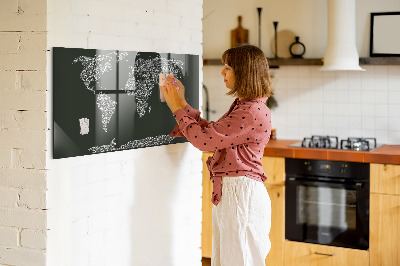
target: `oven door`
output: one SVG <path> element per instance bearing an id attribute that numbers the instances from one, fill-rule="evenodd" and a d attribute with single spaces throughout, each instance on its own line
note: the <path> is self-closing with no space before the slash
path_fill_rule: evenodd
<path id="1" fill-rule="evenodd" d="M 312 181 L 308 178 L 290 177 L 286 177 L 286 202 L 285 213 L 286 217 L 285 230 L 286 239 L 296 241 L 360 249 L 367 250 L 369 245 L 369 187 L 368 183 L 354 183 L 323 181 L 317 179 Z"/>

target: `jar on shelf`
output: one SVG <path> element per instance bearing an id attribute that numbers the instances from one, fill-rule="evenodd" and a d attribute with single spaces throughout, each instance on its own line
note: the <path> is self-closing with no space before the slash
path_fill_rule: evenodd
<path id="1" fill-rule="evenodd" d="M 305 53 L 306 49 L 304 44 L 299 41 L 299 36 L 296 36 L 295 38 L 295 42 L 290 45 L 289 50 L 289 51 L 292 56 L 292 58 L 303 58 L 303 56 Z"/>

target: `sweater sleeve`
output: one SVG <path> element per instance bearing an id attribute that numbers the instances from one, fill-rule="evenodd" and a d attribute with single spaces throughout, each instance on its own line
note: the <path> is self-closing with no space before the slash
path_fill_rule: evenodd
<path id="1" fill-rule="evenodd" d="M 188 116 L 192 118 L 199 123 L 199 125 L 203 127 L 208 126 L 209 122 L 206 120 L 200 117 L 200 111 L 193 108 L 192 108 L 188 103 L 184 109 L 184 110 Z M 179 128 L 179 127 L 178 123 L 173 129 L 170 134 L 169 136 L 172 137 L 185 137 L 182 133 Z"/>
<path id="2" fill-rule="evenodd" d="M 216 149 L 221 149 L 231 147 L 249 142 L 251 133 L 257 125 L 254 115 L 249 111 L 251 110 L 237 109 L 233 110 L 230 114 L 222 118 L 217 122 L 209 123 L 205 126 L 202 125 L 183 110 L 180 109 L 174 112 L 174 116 L 179 122 L 179 128 L 181 133 L 197 148 L 202 151 L 208 151 Z"/>

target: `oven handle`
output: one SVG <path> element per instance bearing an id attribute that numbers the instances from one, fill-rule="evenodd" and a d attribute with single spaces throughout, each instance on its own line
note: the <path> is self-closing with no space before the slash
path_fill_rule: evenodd
<path id="1" fill-rule="evenodd" d="M 360 189 L 363 187 L 363 183 L 362 182 L 350 183 L 342 182 L 338 182 L 326 181 L 326 182 L 318 180 L 319 181 L 313 181 L 305 180 L 301 178 L 292 177 L 288 177 L 287 180 L 288 181 L 299 183 L 306 185 L 319 185 L 317 184 L 328 185 L 332 184 L 335 185 L 339 185 L 344 186 L 349 188 Z"/>

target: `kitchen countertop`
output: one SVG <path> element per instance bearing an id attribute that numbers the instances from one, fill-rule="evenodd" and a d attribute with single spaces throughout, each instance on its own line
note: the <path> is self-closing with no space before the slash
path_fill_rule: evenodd
<path id="1" fill-rule="evenodd" d="M 400 145 L 383 145 L 371 151 L 361 151 L 343 150 L 329 149 L 311 148 L 291 147 L 288 145 L 302 141 L 300 140 L 270 140 L 264 151 L 264 156 L 271 156 L 292 158 L 324 160 L 345 161 L 354 162 L 375 163 L 400 164 Z"/>

